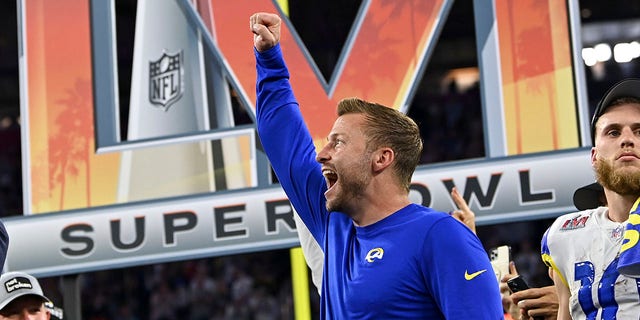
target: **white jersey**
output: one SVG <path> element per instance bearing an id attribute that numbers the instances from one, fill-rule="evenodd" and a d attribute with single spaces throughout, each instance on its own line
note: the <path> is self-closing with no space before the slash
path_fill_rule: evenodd
<path id="1" fill-rule="evenodd" d="M 321 294 L 322 276 L 323 271 L 324 255 L 321 247 L 297 214 L 296 212 L 294 215 L 294 219 L 296 226 L 300 243 L 303 253 L 306 262 L 311 271 L 312 281 L 316 288 L 319 295 Z"/>
<path id="2" fill-rule="evenodd" d="M 626 224 L 614 222 L 607 218 L 608 209 L 604 207 L 559 216 L 545 234 L 542 240 L 542 254 L 544 262 L 562 277 L 562 281 L 569 287 L 571 295 L 569 303 L 570 313 L 573 319 L 640 319 L 640 278 L 631 278 L 619 274 L 617 270 L 618 254 L 622 244 L 622 235 Z"/>

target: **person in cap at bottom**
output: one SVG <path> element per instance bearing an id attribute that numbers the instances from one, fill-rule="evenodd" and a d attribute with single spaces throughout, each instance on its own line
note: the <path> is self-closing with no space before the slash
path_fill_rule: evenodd
<path id="1" fill-rule="evenodd" d="M 0 320 L 4 320 L 9 319 L 13 320 L 24 319 L 34 320 L 51 319 L 51 312 L 44 304 L 52 302 L 45 296 L 37 279 L 31 275 L 21 272 L 7 272 L 0 276 L 0 311 Z"/>

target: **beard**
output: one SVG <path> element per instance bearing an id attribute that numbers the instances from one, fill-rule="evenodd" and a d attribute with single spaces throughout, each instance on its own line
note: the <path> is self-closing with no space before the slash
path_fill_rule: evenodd
<path id="1" fill-rule="evenodd" d="M 363 195 L 367 184 L 369 180 L 361 175 L 354 177 L 348 177 L 341 176 L 340 186 L 340 190 L 335 198 L 331 200 L 327 199 L 326 207 L 329 212 L 336 211 L 350 214 L 350 209 L 352 203 Z"/>
<path id="2" fill-rule="evenodd" d="M 353 211 L 352 208 L 357 199 L 362 197 L 367 186 L 371 180 L 371 178 L 368 174 L 368 168 L 369 158 L 363 158 L 359 165 L 355 165 L 344 171 L 348 171 L 350 173 L 343 173 L 339 174 L 339 178 L 338 185 L 333 187 L 339 187 L 337 194 L 332 200 L 327 199 L 326 203 L 326 207 L 329 212 L 335 211 L 344 213 L 350 216 L 358 213 Z"/>
<path id="3" fill-rule="evenodd" d="M 620 169 L 616 170 L 612 164 L 604 159 L 601 159 L 596 162 L 595 168 L 597 181 L 604 187 L 621 195 L 627 195 L 640 196 L 640 170 L 626 170 Z"/>

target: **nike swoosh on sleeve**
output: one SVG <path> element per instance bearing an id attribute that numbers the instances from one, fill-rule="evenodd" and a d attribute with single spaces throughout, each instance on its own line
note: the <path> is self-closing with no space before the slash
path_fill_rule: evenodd
<path id="1" fill-rule="evenodd" d="M 465 274 L 464 276 L 466 280 L 471 280 L 478 276 L 479 275 L 487 271 L 487 269 L 485 269 L 469 274 L 465 269 Z"/>

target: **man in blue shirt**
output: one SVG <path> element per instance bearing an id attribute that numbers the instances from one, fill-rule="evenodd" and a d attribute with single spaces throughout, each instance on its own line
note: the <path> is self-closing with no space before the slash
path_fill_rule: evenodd
<path id="1" fill-rule="evenodd" d="M 329 135 L 327 145 L 317 153 L 289 83 L 289 74 L 283 59 L 279 43 L 281 19 L 276 14 L 258 13 L 250 17 L 250 28 L 253 33 L 257 68 L 257 99 L 256 108 L 258 132 L 266 153 L 282 186 L 302 220 L 324 252 L 321 303 L 321 317 L 336 319 L 389 319 L 393 318 L 430 319 L 503 319 L 499 289 L 488 256 L 476 235 L 448 214 L 412 203 L 409 199 L 409 186 L 422 150 L 422 143 L 417 125 L 409 117 L 394 109 L 355 98 L 343 99 L 338 106 L 338 117 Z"/>

